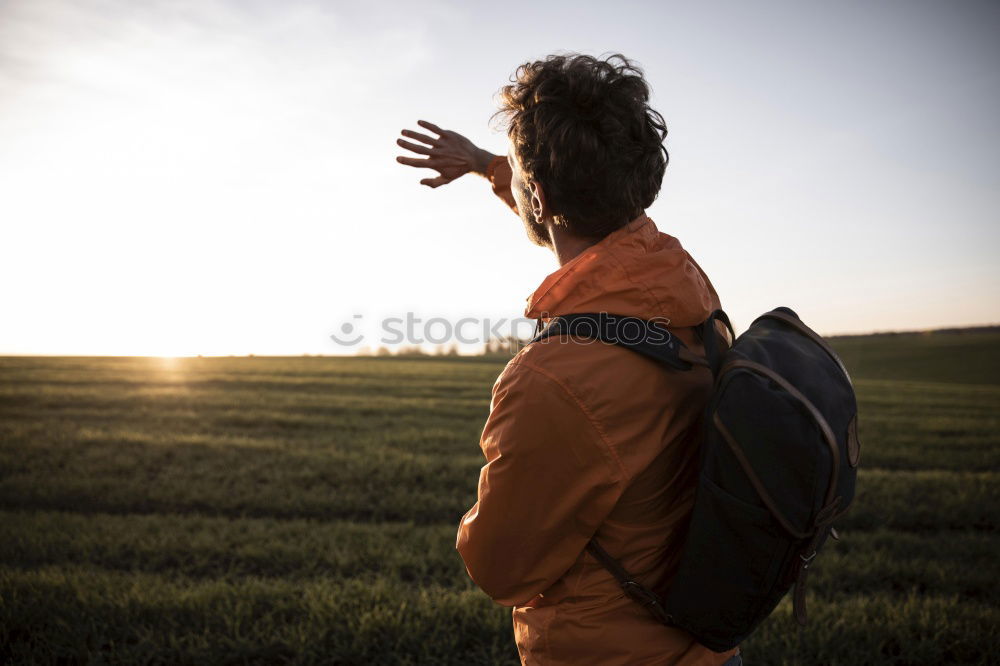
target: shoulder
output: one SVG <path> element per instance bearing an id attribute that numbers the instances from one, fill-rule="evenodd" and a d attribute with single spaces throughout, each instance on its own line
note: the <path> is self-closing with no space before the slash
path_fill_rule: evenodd
<path id="1" fill-rule="evenodd" d="M 552 338 L 525 346 L 509 362 L 496 381 L 493 391 L 517 385 L 545 386 L 574 400 L 586 411 L 591 388 L 598 383 L 603 383 L 607 391 L 614 392 L 618 384 L 624 386 L 636 372 L 654 371 L 655 364 L 624 348 L 595 340 L 575 337 L 558 339 Z"/>
<path id="2" fill-rule="evenodd" d="M 573 378 L 561 364 L 552 362 L 546 353 L 539 354 L 538 344 L 531 344 L 521 349 L 507 364 L 497 379 L 493 387 L 493 397 L 491 408 L 495 410 L 500 402 L 516 399 L 519 407 L 533 411 L 542 411 L 563 406 L 579 412 L 583 416 L 590 412 L 575 389 Z"/>
<path id="3" fill-rule="evenodd" d="M 550 343 L 532 343 L 521 350 L 508 364 L 494 388 L 494 404 L 527 405 L 526 409 L 534 414 L 534 421 L 554 421 L 565 423 L 571 419 L 585 419 L 602 442 L 631 474 L 641 470 L 657 452 L 682 435 L 699 418 L 708 399 L 712 384 L 711 372 L 701 367 L 687 371 L 668 369 L 655 361 L 625 348 L 588 339 L 564 338 Z"/>
<path id="4" fill-rule="evenodd" d="M 656 363 L 629 350 L 594 340 L 574 337 L 529 344 L 513 357 L 494 384 L 492 410 L 506 404 L 548 420 L 579 420 L 586 420 L 607 446 L 616 447 L 615 423 L 633 404 L 629 395 L 662 393 L 663 371 Z"/>
<path id="5" fill-rule="evenodd" d="M 628 349 L 596 340 L 573 336 L 549 339 L 527 345 L 511 360 L 498 382 L 515 380 L 527 376 L 543 377 L 577 401 L 583 410 L 597 415 L 606 410 L 610 402 L 619 401 L 626 395 L 640 391 L 661 392 L 678 386 L 677 378 L 668 378 L 668 372 L 657 362 Z"/>

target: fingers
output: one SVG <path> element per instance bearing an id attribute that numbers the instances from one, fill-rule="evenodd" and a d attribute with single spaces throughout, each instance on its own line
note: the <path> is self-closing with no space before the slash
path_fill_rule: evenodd
<path id="1" fill-rule="evenodd" d="M 409 130 L 404 129 L 400 131 L 402 135 L 420 141 L 429 145 L 434 146 L 437 144 L 438 140 L 423 134 Z"/>
<path id="2" fill-rule="evenodd" d="M 463 168 L 468 171 L 467 162 L 459 158 L 447 157 L 438 157 L 416 158 L 401 156 L 396 157 L 397 162 L 407 165 L 417 167 L 423 167 L 439 169 L 444 168 Z"/>
<path id="3" fill-rule="evenodd" d="M 427 121 L 422 120 L 418 120 L 417 124 L 439 135 L 440 136 L 445 134 L 445 130 L 443 130 L 434 124 Z"/>
<path id="4" fill-rule="evenodd" d="M 396 161 L 402 164 L 414 167 L 430 167 L 430 158 L 414 158 L 402 156 L 397 156 Z"/>
<path id="5" fill-rule="evenodd" d="M 406 141 L 402 139 L 397 139 L 397 145 L 419 154 L 426 155 L 431 155 L 431 150 L 424 146 Z"/>

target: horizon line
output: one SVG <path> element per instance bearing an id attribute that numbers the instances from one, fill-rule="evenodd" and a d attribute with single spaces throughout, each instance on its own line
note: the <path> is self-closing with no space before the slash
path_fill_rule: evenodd
<path id="1" fill-rule="evenodd" d="M 414 353 L 412 346 L 406 348 L 408 353 L 403 354 L 390 353 L 403 347 L 367 347 L 365 353 L 314 353 L 310 352 L 288 353 L 267 353 L 179 354 L 112 354 L 27 352 L 0 352 L 0 358 L 139 358 L 162 359 L 201 358 L 302 358 L 306 357 L 319 358 L 451 358 L 504 357 L 504 354 L 491 354 L 482 352 L 464 353 L 460 351 L 456 354 L 438 353 L 437 350 L 452 349 L 447 345 L 438 345 L 434 351 L 424 351 L 417 345 L 418 353 Z M 853 333 L 819 334 L 826 339 L 870 337 L 894 335 L 922 335 L 938 333 L 944 334 L 970 332 L 986 332 L 992 329 L 1000 329 L 1000 322 L 962 326 L 950 326 L 924 329 L 878 330 L 862 333 Z M 390 354 L 378 354 L 379 349 L 389 350 Z"/>

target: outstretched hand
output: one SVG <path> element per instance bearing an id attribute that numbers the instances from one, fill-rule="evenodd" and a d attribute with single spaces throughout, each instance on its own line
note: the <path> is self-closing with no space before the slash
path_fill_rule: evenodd
<path id="1" fill-rule="evenodd" d="M 436 138 L 406 129 L 401 130 L 401 135 L 420 142 L 416 143 L 397 138 L 398 145 L 414 153 L 426 156 L 425 158 L 398 156 L 396 161 L 407 166 L 433 169 L 439 173 L 438 177 L 420 179 L 420 184 L 435 188 L 451 182 L 470 171 L 485 176 L 487 167 L 495 155 L 477 147 L 470 140 L 454 131 L 444 130 L 427 121 L 418 120 L 417 124 L 438 136 Z"/>

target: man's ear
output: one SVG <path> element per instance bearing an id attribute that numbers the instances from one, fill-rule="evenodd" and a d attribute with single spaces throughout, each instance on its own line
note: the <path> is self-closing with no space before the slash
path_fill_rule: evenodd
<path id="1" fill-rule="evenodd" d="M 529 190 L 531 195 L 530 202 L 533 214 L 538 222 L 549 216 L 549 211 L 546 202 L 545 194 L 541 185 L 536 181 L 529 181 Z"/>

